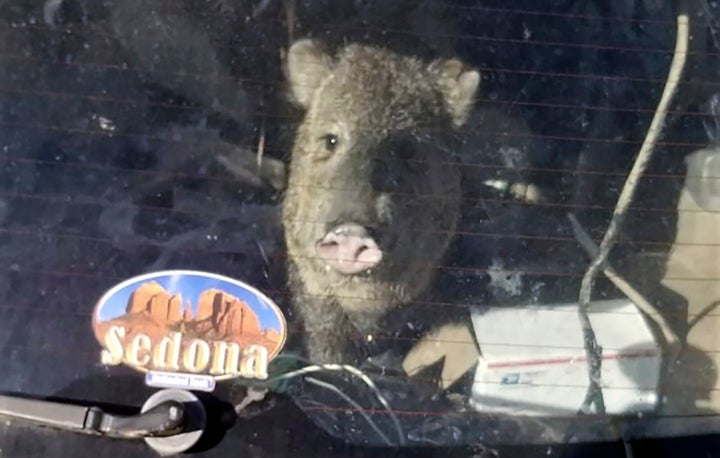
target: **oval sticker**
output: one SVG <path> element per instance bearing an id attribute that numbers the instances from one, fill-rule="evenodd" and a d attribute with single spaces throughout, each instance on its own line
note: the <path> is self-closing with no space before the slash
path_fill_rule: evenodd
<path id="1" fill-rule="evenodd" d="M 196 271 L 174 270 L 153 273 L 132 278 L 110 289 L 98 302 L 93 313 L 93 331 L 102 346 L 101 361 L 107 365 L 123 364 L 146 373 L 146 383 L 151 386 L 174 387 L 212 391 L 216 381 L 239 377 L 262 379 L 268 378 L 268 364 L 281 350 L 287 337 L 286 322 L 281 310 L 268 298 L 257 290 L 239 281 L 219 275 Z"/>

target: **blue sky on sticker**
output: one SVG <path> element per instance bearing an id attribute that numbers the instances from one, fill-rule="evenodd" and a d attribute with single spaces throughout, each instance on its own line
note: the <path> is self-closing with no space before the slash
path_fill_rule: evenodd
<path id="1" fill-rule="evenodd" d="M 114 292 L 112 296 L 108 297 L 98 310 L 98 321 L 105 321 L 124 315 L 131 294 L 145 282 L 155 281 L 163 287 L 171 294 L 178 294 L 182 295 L 183 311 L 189 299 L 194 317 L 197 312 L 197 305 L 199 297 L 204 290 L 215 288 L 230 294 L 247 303 L 258 316 L 262 329 L 274 329 L 281 333 L 281 322 L 274 309 L 252 291 L 244 288 L 240 285 L 217 278 L 188 273 L 182 274 L 176 273 L 172 274 L 164 274 L 153 277 L 149 276 L 138 280 Z"/>

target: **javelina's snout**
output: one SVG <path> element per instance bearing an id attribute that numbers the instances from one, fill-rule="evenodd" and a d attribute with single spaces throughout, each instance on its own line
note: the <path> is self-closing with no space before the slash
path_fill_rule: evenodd
<path id="1" fill-rule="evenodd" d="M 393 247 L 395 238 L 392 223 L 392 199 L 388 194 L 375 192 L 367 181 L 367 173 L 356 173 L 344 183 L 348 190 L 328 192 L 323 196 L 328 211 L 319 218 L 326 221 L 323 235 L 315 241 L 315 253 L 326 267 L 344 275 L 351 275 L 368 271 L 387 259 Z"/>
<path id="2" fill-rule="evenodd" d="M 375 240 L 366 228 L 356 223 L 345 223 L 332 228 L 316 245 L 316 251 L 319 257 L 330 267 L 343 274 L 355 274 L 376 266 L 383 259 L 383 253 Z"/>

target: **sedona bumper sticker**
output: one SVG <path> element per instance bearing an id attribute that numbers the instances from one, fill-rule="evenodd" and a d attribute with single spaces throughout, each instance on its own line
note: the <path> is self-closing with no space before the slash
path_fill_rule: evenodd
<path id="1" fill-rule="evenodd" d="M 101 362 L 107 365 L 123 364 L 146 373 L 146 383 L 151 386 L 184 388 L 194 390 L 213 391 L 216 381 L 242 377 L 262 380 L 268 378 L 268 363 L 281 351 L 286 339 L 286 321 L 281 311 L 271 300 L 255 289 L 239 281 L 223 276 L 197 271 L 175 270 L 153 273 L 132 278 L 110 289 L 97 303 L 93 316 L 93 330 L 102 347 Z"/>

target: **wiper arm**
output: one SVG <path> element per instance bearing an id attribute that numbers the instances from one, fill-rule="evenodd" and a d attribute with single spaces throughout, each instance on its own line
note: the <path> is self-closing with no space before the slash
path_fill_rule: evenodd
<path id="1" fill-rule="evenodd" d="M 131 416 L 121 416 L 110 414 L 97 407 L 90 407 L 32 399 L 28 399 L 9 396 L 0 396 L 0 414 L 41 424 L 45 426 L 124 439 L 175 435 L 182 431 L 185 414 L 183 404 L 175 401 L 166 401 L 146 412 Z"/>
<path id="2" fill-rule="evenodd" d="M 155 450 L 164 455 L 184 452 L 196 444 L 204 431 L 205 423 L 205 410 L 201 403 L 192 393 L 182 390 L 163 390 L 156 393 L 148 399 L 139 413 L 135 415 L 123 416 L 109 413 L 96 406 L 87 406 L 4 395 L 0 395 L 0 415 L 30 422 L 52 428 L 119 439 L 142 439 Z"/>

